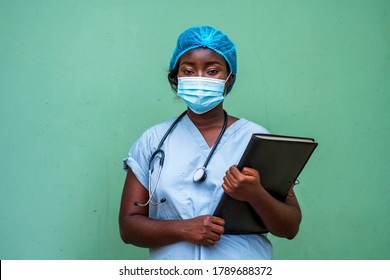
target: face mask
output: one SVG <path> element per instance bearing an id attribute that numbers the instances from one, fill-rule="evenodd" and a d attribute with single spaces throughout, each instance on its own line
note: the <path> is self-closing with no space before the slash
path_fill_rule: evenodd
<path id="1" fill-rule="evenodd" d="M 197 114 L 202 114 L 207 112 L 211 110 L 221 103 L 224 100 L 225 84 L 230 75 L 230 73 L 226 80 L 222 80 L 218 79 L 201 77 L 178 77 L 178 86 L 177 93 L 183 100 L 192 111 Z"/>

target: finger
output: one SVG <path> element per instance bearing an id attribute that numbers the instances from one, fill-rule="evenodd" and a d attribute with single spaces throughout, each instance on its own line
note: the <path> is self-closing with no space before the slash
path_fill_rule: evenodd
<path id="1" fill-rule="evenodd" d="M 224 228 L 220 226 L 214 228 L 212 228 L 208 234 L 209 237 L 215 240 L 218 240 L 223 233 L 224 232 Z"/>
<path id="2" fill-rule="evenodd" d="M 211 240 L 216 241 L 220 240 L 221 238 L 221 234 L 214 233 L 216 234 L 212 234 L 210 237 Z"/>
<path id="3" fill-rule="evenodd" d="M 229 178 L 233 185 L 239 185 L 241 181 L 242 182 L 248 179 L 247 176 L 255 176 L 254 169 L 245 167 L 244 167 L 241 172 L 237 167 L 238 166 L 233 166 L 229 168 L 228 174 L 230 175 L 226 176 Z"/>
<path id="4" fill-rule="evenodd" d="M 213 231 L 209 233 L 207 237 L 207 238 L 212 240 L 217 241 L 221 239 L 221 236 L 223 232 L 219 231 L 220 232 L 215 232 Z"/>
<path id="5" fill-rule="evenodd" d="M 247 167 L 244 167 L 242 170 L 242 174 L 246 175 L 247 176 L 256 176 L 258 175 L 258 171 L 255 169 Z"/>
<path id="6" fill-rule="evenodd" d="M 223 183 L 222 186 L 223 190 L 225 191 L 223 192 L 230 193 L 232 188 L 230 187 L 232 186 L 230 186 L 225 183 Z"/>
<path id="7" fill-rule="evenodd" d="M 242 175 L 240 171 L 237 167 L 238 166 L 234 165 L 230 167 L 228 171 L 230 175 L 234 177 L 234 178 L 238 178 Z"/>
<path id="8" fill-rule="evenodd" d="M 235 192 L 238 187 L 237 183 L 226 182 L 225 181 L 222 185 L 223 190 L 227 193 L 229 194 Z"/>
<path id="9" fill-rule="evenodd" d="M 214 225 L 211 229 L 211 230 L 214 234 L 221 235 L 224 231 L 224 226 L 218 225 Z"/>
<path id="10" fill-rule="evenodd" d="M 237 180 L 229 173 L 229 170 L 226 175 L 225 177 L 224 175 L 224 182 L 229 188 L 233 187 L 237 184 Z"/>
<path id="11" fill-rule="evenodd" d="M 210 215 L 206 215 L 206 219 L 204 224 L 205 226 L 209 226 L 212 229 L 216 227 L 221 228 L 223 229 L 224 223 L 225 225 L 225 220 L 222 218 L 215 216 Z"/>
<path id="12" fill-rule="evenodd" d="M 214 216 L 212 216 L 212 220 L 214 224 L 221 226 L 224 226 L 225 224 L 225 220 L 222 218 Z"/>
<path id="13" fill-rule="evenodd" d="M 241 172 L 238 169 L 235 165 L 233 166 L 231 166 L 226 173 L 226 177 L 231 186 L 236 187 L 238 183 L 242 176 Z"/>
<path id="14" fill-rule="evenodd" d="M 215 244 L 217 240 L 214 240 L 209 238 L 209 239 L 206 240 L 206 244 L 203 245 L 207 246 L 211 246 Z"/>

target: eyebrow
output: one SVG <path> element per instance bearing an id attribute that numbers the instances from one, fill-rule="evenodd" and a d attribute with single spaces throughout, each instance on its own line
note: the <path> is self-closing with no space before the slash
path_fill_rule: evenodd
<path id="1" fill-rule="evenodd" d="M 222 66 L 221 62 L 217 61 L 208 61 L 207 60 L 206 65 L 212 65 L 217 64 Z M 190 66 L 197 64 L 194 62 L 188 61 L 184 61 L 179 64 L 182 65 L 184 64 L 187 65 L 192 65 Z"/>

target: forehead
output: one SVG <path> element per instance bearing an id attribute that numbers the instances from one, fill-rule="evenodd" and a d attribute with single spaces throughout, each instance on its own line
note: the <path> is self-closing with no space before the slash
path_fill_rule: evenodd
<path id="1" fill-rule="evenodd" d="M 226 62 L 224 58 L 220 55 L 214 51 L 208 48 L 197 48 L 192 50 L 191 50 L 182 55 L 180 59 L 180 64 L 185 63 L 206 63 L 212 61 L 218 62 L 219 63 L 226 66 Z"/>

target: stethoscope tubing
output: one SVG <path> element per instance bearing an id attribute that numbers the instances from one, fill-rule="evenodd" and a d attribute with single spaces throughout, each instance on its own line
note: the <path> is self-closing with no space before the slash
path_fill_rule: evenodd
<path id="1" fill-rule="evenodd" d="M 148 186 L 149 198 L 147 202 L 145 203 L 134 202 L 134 205 L 139 206 L 147 206 L 148 204 L 157 205 L 162 203 L 166 201 L 165 197 L 158 202 L 153 202 L 152 200 L 158 185 L 165 158 L 165 152 L 161 148 L 165 141 L 168 136 L 176 126 L 182 118 L 186 115 L 187 111 L 182 112 L 168 129 L 160 141 L 158 146 L 156 150 L 152 154 L 149 161 L 148 180 Z M 224 109 L 224 121 L 222 129 L 205 162 L 202 167 L 197 169 L 194 176 L 194 182 L 201 182 L 205 180 L 206 176 L 206 171 L 207 166 L 219 143 L 225 131 L 227 126 L 228 118 L 226 111 Z M 151 180 L 151 174 L 154 169 L 154 162 L 156 158 L 160 158 L 159 166 L 158 170 L 157 179 L 155 183 L 153 188 L 151 188 L 152 183 Z M 198 171 L 202 171 L 199 173 L 201 174 L 198 178 L 197 175 Z"/>

